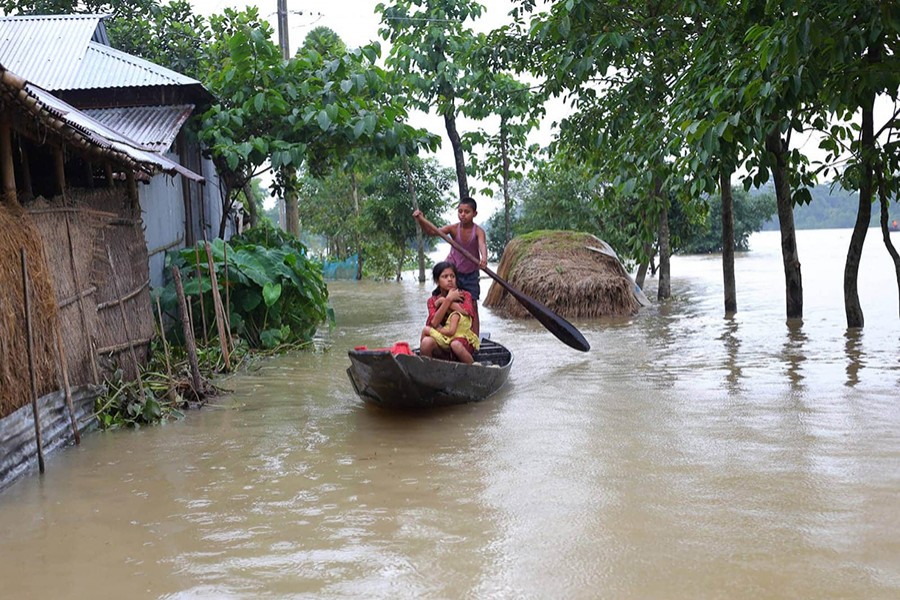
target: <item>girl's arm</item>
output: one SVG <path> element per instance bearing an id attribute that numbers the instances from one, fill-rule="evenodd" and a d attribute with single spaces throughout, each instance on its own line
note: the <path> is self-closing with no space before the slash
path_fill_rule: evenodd
<path id="1" fill-rule="evenodd" d="M 441 333 L 449 337 L 455 335 L 459 323 L 460 315 L 455 313 L 449 317 L 447 324 L 443 327 L 439 329 Z"/>
<path id="2" fill-rule="evenodd" d="M 436 309 L 428 324 L 438 329 L 444 321 L 451 308 L 451 306 L 454 302 L 458 302 L 461 297 L 459 290 L 450 290 L 441 306 Z"/>
<path id="3" fill-rule="evenodd" d="M 466 315 L 471 316 L 468 311 L 465 307 L 462 301 L 456 301 L 451 306 L 451 312 L 458 312 Z"/>

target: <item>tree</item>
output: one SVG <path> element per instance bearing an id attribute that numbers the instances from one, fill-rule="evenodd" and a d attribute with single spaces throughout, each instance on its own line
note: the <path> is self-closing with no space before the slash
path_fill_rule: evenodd
<path id="1" fill-rule="evenodd" d="M 387 78 L 385 72 L 374 64 L 378 56 L 378 47 L 368 46 L 331 59 L 313 50 L 303 51 L 285 62 L 273 41 L 271 27 L 259 18 L 255 7 L 240 13 L 226 9 L 224 16 L 213 19 L 212 28 L 223 36 L 213 43 L 213 56 L 224 56 L 216 69 L 210 72 L 209 87 L 221 101 L 204 114 L 201 138 L 209 147 L 226 184 L 227 208 L 234 202 L 234 190 L 241 189 L 245 181 L 271 168 L 275 174 L 274 188 L 276 192 L 296 186 L 292 171 L 305 164 L 312 175 L 326 172 L 355 148 L 365 147 L 386 154 L 433 146 L 436 142 L 431 134 L 407 125 L 405 108 L 386 98 Z M 288 229 L 299 234 L 299 227 L 295 217 Z"/>
<path id="2" fill-rule="evenodd" d="M 411 216 L 411 206 L 407 183 L 407 176 L 401 157 L 385 163 L 376 169 L 365 187 L 368 198 L 362 211 L 365 237 L 369 238 L 378 233 L 383 235 L 393 261 L 395 279 L 399 281 L 411 247 L 417 235 L 418 226 Z M 407 161 L 415 189 L 419 209 L 429 215 L 439 215 L 453 206 L 453 201 L 449 194 L 453 181 L 453 171 L 441 166 L 435 159 L 423 159 L 411 156 Z"/>
<path id="3" fill-rule="evenodd" d="M 472 51 L 475 37 L 465 22 L 481 17 L 483 6 L 471 0 L 397 0 L 392 5 L 379 4 L 375 9 L 382 14 L 381 37 L 391 43 L 391 50 L 386 60 L 387 66 L 404 75 L 409 89 L 410 101 L 413 106 L 427 113 L 433 108 L 442 116 L 454 156 L 460 198 L 470 196 L 469 192 L 463 143 L 457 127 L 458 102 L 465 99 L 471 87 L 471 70 L 467 58 Z"/>
<path id="4" fill-rule="evenodd" d="M 694 35 L 690 21 L 673 12 L 675 2 L 636 3 L 629 1 L 561 0 L 552 3 L 550 10 L 535 17 L 524 34 L 523 12 L 514 10 L 525 50 L 518 52 L 525 60 L 518 66 L 543 78 L 542 87 L 545 94 L 570 98 L 574 111 L 561 124 L 560 135 L 554 149 L 597 170 L 601 178 L 616 186 L 618 193 L 614 195 L 603 194 L 599 198 L 640 199 L 640 227 L 633 230 L 647 261 L 655 239 L 660 251 L 660 277 L 658 297 L 663 300 L 671 295 L 669 263 L 670 247 L 669 204 L 673 197 L 666 188 L 670 184 L 672 151 L 678 138 L 665 115 L 671 87 L 681 71 L 685 40 Z M 524 9 L 533 9 L 535 2 L 524 2 Z"/>
<path id="5" fill-rule="evenodd" d="M 528 86 L 507 75 L 492 68 L 484 49 L 489 48 L 487 38 L 480 35 L 479 40 L 481 69 L 475 74 L 473 89 L 468 102 L 463 111 L 466 115 L 479 120 L 494 116 L 499 116 L 499 126 L 496 133 L 489 133 L 483 128 L 463 135 L 467 146 L 482 145 L 485 149 L 485 158 L 481 162 L 473 152 L 471 158 L 473 172 L 478 173 L 486 182 L 501 186 L 504 202 L 504 223 L 503 234 L 504 246 L 511 238 L 511 199 L 509 193 L 510 182 L 521 178 L 525 167 L 530 164 L 538 150 L 538 145 L 528 145 L 528 133 L 538 126 L 540 114 L 544 111 L 542 105 L 536 102 Z M 486 195 L 492 195 L 491 190 L 485 190 Z"/>
<path id="6" fill-rule="evenodd" d="M 776 212 L 776 205 L 774 196 L 770 194 L 759 194 L 751 196 L 748 192 L 741 189 L 735 191 L 733 205 L 734 217 L 732 221 L 734 233 L 731 238 L 733 251 L 747 251 L 749 247 L 749 238 L 751 234 L 761 229 L 763 224 Z M 721 215 L 725 206 L 718 197 L 710 197 L 708 203 L 709 211 L 703 223 L 694 234 L 683 239 L 679 251 L 685 253 L 715 253 L 723 251 L 723 240 L 722 229 L 723 225 Z"/>

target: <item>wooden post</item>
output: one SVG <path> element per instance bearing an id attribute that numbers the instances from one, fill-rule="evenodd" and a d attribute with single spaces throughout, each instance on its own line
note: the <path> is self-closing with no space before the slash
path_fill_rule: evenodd
<path id="1" fill-rule="evenodd" d="M 127 316 L 125 312 L 123 298 L 120 291 L 117 273 L 115 269 L 112 257 L 111 248 L 107 244 L 107 253 L 115 295 L 118 300 L 119 311 L 123 322 L 123 328 L 127 341 L 130 353 L 136 372 L 138 384 L 141 391 L 142 397 L 146 397 L 141 375 L 140 364 L 137 357 L 129 330 Z"/>
<path id="2" fill-rule="evenodd" d="M 61 335 L 59 322 L 57 321 L 55 331 L 57 349 L 60 361 L 61 373 L 64 389 L 66 405 L 69 413 L 71 425 L 76 446 L 80 444 L 81 438 L 74 409 L 69 378 L 67 359 Z"/>
<path id="3" fill-rule="evenodd" d="M 179 305 L 179 315 L 182 322 L 182 327 L 185 340 L 185 345 L 191 370 L 193 388 L 198 399 L 202 398 L 203 394 L 203 390 L 202 381 L 200 375 L 195 342 L 190 323 L 186 301 L 183 288 L 180 270 L 173 266 L 172 269 L 173 280 Z"/>
<path id="4" fill-rule="evenodd" d="M 86 187 L 90 189 L 94 189 L 93 168 L 92 164 L 89 160 L 84 160 L 84 165 L 86 181 Z"/>
<path id="5" fill-rule="evenodd" d="M 210 273 L 211 289 L 215 311 L 216 322 L 220 346 L 224 358 L 226 371 L 231 372 L 229 345 L 224 323 L 224 310 L 218 288 L 214 262 L 212 255 L 211 246 L 205 239 L 204 242 Z"/>
<path id="6" fill-rule="evenodd" d="M 27 150 L 23 145 L 20 136 L 19 141 L 20 160 L 22 167 L 21 171 L 22 177 L 22 188 L 27 197 L 33 197 L 33 187 L 30 166 L 29 156 Z"/>
<path id="7" fill-rule="evenodd" d="M 93 342 L 93 337 L 88 329 L 81 283 L 76 262 L 69 218 L 68 211 L 64 211 L 64 216 L 68 243 L 70 264 L 77 293 L 79 308 L 79 313 L 82 329 L 82 334 L 88 341 L 88 351 L 94 384 L 99 385 L 100 381 L 98 368 L 95 353 L 95 348 Z"/>
<path id="8" fill-rule="evenodd" d="M 107 182 L 107 187 L 112 188 L 114 185 L 113 171 L 111 163 L 107 162 L 108 163 L 104 163 L 104 170 Z"/>
<path id="9" fill-rule="evenodd" d="M 138 202 L 138 196 L 137 185 L 134 170 L 130 167 L 126 167 L 125 171 L 128 196 L 131 202 L 130 209 L 134 211 Z"/>
<path id="10" fill-rule="evenodd" d="M 27 264 L 27 253 L 23 246 L 20 250 L 23 286 L 25 323 L 27 338 L 27 349 L 30 379 L 31 396 L 39 467 L 39 471 L 43 474 L 45 470 L 38 405 L 37 404 L 37 386 L 34 362 L 34 346 L 31 316 L 31 308 L 30 285 Z"/>
<path id="11" fill-rule="evenodd" d="M 57 188 L 57 193 L 63 196 L 66 186 L 64 149 L 61 146 L 54 149 L 54 163 L 58 189 Z"/>
<path id="12" fill-rule="evenodd" d="M 6 205 L 11 206 L 18 206 L 14 168 L 11 138 L 11 127 L 9 119 L 5 113 L 0 116 L 0 171 L 2 171 L 3 193 L 3 200 Z"/>

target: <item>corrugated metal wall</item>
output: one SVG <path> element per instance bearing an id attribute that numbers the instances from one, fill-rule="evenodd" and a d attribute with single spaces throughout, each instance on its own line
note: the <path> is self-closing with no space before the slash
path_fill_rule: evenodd
<path id="1" fill-rule="evenodd" d="M 185 247 L 190 242 L 204 239 L 211 240 L 217 238 L 223 210 L 220 192 L 220 182 L 211 160 L 203 158 L 198 160 L 199 154 L 194 146 L 187 154 L 186 167 L 204 176 L 207 180 L 202 184 L 187 181 L 182 177 L 173 177 L 165 175 L 154 176 L 149 183 L 139 184 L 139 195 L 150 262 L 150 281 L 153 288 L 165 285 L 165 252 Z M 183 186 L 187 186 L 190 193 L 190 229 L 185 226 L 188 217 L 185 211 Z M 229 239 L 234 233 L 234 223 L 229 221 L 224 238 Z M 166 156 L 174 161 L 179 161 L 178 155 L 169 152 Z"/>

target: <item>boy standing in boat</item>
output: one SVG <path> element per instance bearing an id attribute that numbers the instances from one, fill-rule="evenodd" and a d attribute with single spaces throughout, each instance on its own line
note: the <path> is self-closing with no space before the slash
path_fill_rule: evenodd
<path id="1" fill-rule="evenodd" d="M 457 249 L 452 247 L 446 260 L 456 267 L 458 288 L 469 292 L 472 297 L 475 313 L 472 317 L 472 331 L 478 336 L 480 328 L 477 307 L 477 302 L 480 296 L 480 269 L 487 266 L 487 257 L 486 238 L 484 229 L 474 223 L 474 219 L 477 215 L 477 202 L 469 196 L 460 200 L 457 210 L 459 222 L 439 228 L 430 223 L 418 209 L 412 214 L 426 235 L 438 236 L 438 232 L 450 237 L 464 248 L 474 257 L 479 259 L 479 263 L 475 263 L 463 256 Z"/>

